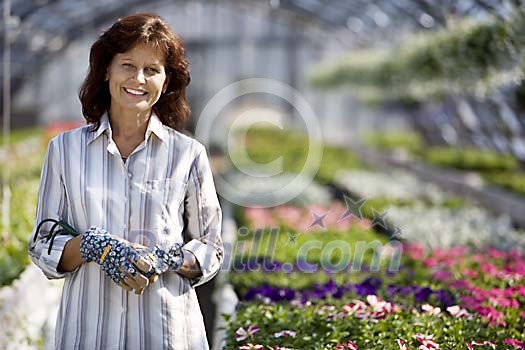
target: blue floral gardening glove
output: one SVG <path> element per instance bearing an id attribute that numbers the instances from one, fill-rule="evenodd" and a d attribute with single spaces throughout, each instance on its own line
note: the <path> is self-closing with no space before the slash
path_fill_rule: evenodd
<path id="1" fill-rule="evenodd" d="M 148 259 L 145 259 L 136 251 L 142 249 L 121 238 L 112 235 L 103 229 L 93 226 L 83 234 L 81 239 L 80 252 L 83 259 L 87 262 L 93 261 L 100 265 L 107 276 L 120 286 L 128 291 L 135 290 L 136 294 L 141 294 L 144 289 L 150 282 L 149 277 L 139 272 L 143 270 L 149 271 L 154 270 Z M 142 270 L 138 270 L 140 266 Z"/>

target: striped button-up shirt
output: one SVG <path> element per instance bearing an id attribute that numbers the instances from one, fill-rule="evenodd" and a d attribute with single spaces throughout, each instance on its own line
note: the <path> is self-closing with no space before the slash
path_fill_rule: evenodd
<path id="1" fill-rule="evenodd" d="M 223 259 L 223 246 L 221 238 L 221 212 L 205 148 L 198 142 L 162 124 L 154 113 L 150 118 L 144 140 L 124 162 L 112 137 L 111 126 L 106 113 L 96 131 L 91 124 L 60 134 L 49 142 L 41 177 L 36 217 L 36 224 L 45 218 L 61 219 L 69 223 L 79 232 L 84 232 L 91 226 L 103 227 L 114 235 L 148 246 L 158 245 L 165 250 L 176 243 L 182 244 L 184 249 L 194 254 L 202 271 L 202 276 L 192 281 L 174 272 L 166 272 L 141 295 L 126 292 L 107 277 L 99 265 L 93 262 L 83 264 L 73 272 L 59 273 L 57 269 L 65 244 L 72 236 L 56 236 L 50 255 L 45 237 L 51 225 L 43 227 L 35 243 L 32 235 L 29 245 L 30 257 L 49 279 L 65 278 L 55 331 L 55 345 L 57 349 L 204 349 L 208 348 L 202 315 L 194 288 L 212 278 L 220 269 Z"/>

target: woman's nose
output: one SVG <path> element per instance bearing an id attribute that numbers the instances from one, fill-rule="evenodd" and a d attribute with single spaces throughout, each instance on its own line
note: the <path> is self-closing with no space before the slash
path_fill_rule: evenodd
<path id="1" fill-rule="evenodd" d="M 145 83 L 146 81 L 146 80 L 143 69 L 137 69 L 134 75 L 134 78 L 140 83 Z"/>

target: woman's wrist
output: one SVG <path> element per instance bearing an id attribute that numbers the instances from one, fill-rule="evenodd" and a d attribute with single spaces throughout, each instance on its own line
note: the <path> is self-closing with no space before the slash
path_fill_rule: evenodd
<path id="1" fill-rule="evenodd" d="M 82 235 L 73 238 L 66 242 L 59 264 L 57 268 L 58 272 L 72 272 L 80 266 L 85 262 L 82 258 L 80 251 L 80 246 Z"/>
<path id="2" fill-rule="evenodd" d="M 184 255 L 184 260 L 180 267 L 176 272 L 186 277 L 191 279 L 199 277 L 202 275 L 202 270 L 201 272 L 200 266 L 195 256 L 191 251 L 183 249 Z"/>

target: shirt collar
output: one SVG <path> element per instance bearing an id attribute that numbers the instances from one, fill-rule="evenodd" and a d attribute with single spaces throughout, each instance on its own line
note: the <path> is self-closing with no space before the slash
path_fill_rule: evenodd
<path id="1" fill-rule="evenodd" d="M 153 132 L 161 141 L 166 142 L 166 136 L 164 126 L 158 117 L 153 111 L 149 120 L 148 125 L 145 136 L 146 140 L 148 140 L 151 133 Z"/>
<path id="2" fill-rule="evenodd" d="M 100 123 L 98 128 L 94 133 L 92 137 L 88 140 L 88 144 L 90 144 L 95 140 L 108 129 L 111 137 L 111 130 L 107 112 L 106 111 L 100 120 Z"/>
<path id="3" fill-rule="evenodd" d="M 166 142 L 166 136 L 164 126 L 156 114 L 152 112 L 145 135 L 145 139 L 148 140 L 151 133 L 153 132 L 161 141 Z M 108 135 L 111 139 L 112 134 L 111 126 L 109 120 L 108 114 L 109 113 L 105 112 L 100 121 L 99 127 L 91 139 L 88 143 L 89 144 L 96 139 L 108 129 Z"/>

